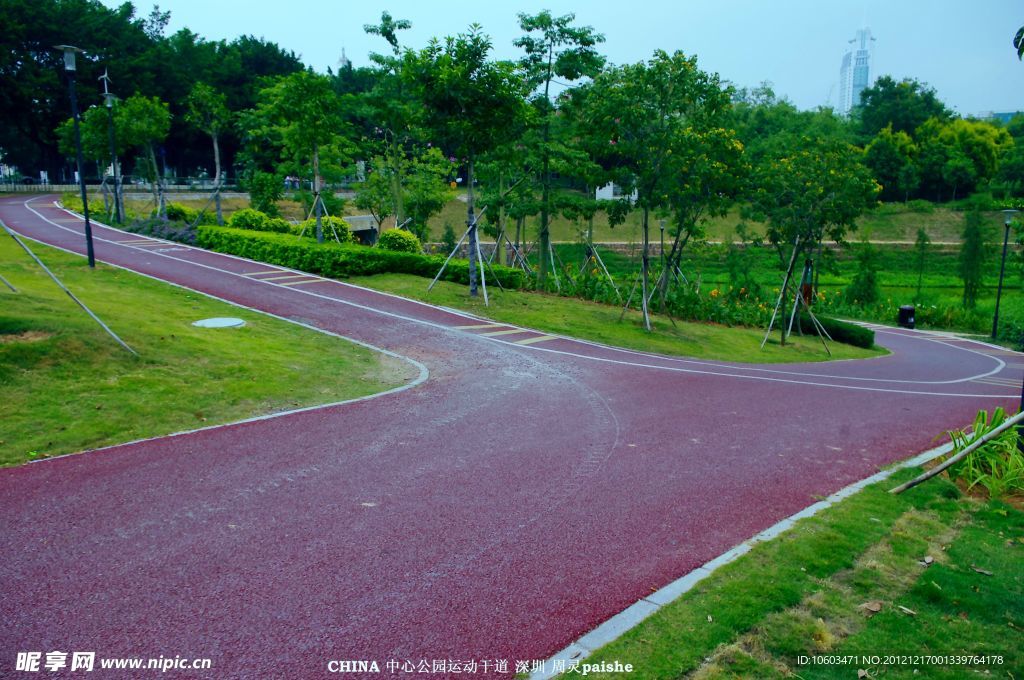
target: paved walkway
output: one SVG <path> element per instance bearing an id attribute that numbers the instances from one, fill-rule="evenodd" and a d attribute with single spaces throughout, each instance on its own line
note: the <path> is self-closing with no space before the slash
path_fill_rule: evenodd
<path id="1" fill-rule="evenodd" d="M 892 350 L 890 357 L 823 364 L 756 366 L 662 357 L 549 336 L 346 284 L 96 226 L 97 259 L 381 347 L 424 364 L 430 377 L 416 388 L 370 400 L 105 449 L 0 471 L 0 619 L 0 675 L 9 674 L 16 651 L 89 650 L 103 656 L 210 657 L 216 678 L 321 677 L 329 660 L 543 659 L 648 593 L 802 508 L 883 466 L 931 447 L 936 433 L 968 423 L 979 407 L 1014 406 L 1024 366 L 1022 356 L 976 343 L 901 330 L 878 329 L 878 341 Z M 84 251 L 80 220 L 53 206 L 53 197 L 0 198 L 0 219 L 20 234 L 75 252 Z"/>

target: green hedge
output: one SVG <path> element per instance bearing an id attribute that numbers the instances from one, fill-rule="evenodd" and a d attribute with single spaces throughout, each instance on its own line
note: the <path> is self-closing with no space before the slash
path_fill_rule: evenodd
<path id="1" fill-rule="evenodd" d="M 816 315 L 821 324 L 834 341 L 868 349 L 874 348 L 875 340 L 875 332 L 871 329 L 859 325 L 836 319 Z M 816 332 L 810 317 L 805 314 L 800 314 L 800 326 L 804 334 L 812 334 Z"/>
<path id="2" fill-rule="evenodd" d="M 398 252 L 351 244 L 340 245 L 334 242 L 319 244 L 290 235 L 208 226 L 197 227 L 197 245 L 212 250 L 334 278 L 343 278 L 384 273 L 402 273 L 434 278 L 444 262 L 443 256 Z M 493 269 L 504 287 L 520 289 L 526 286 L 526 278 L 521 270 L 494 264 Z M 445 270 L 443 279 L 459 283 L 468 283 L 468 261 L 453 259 Z"/>
<path id="3" fill-rule="evenodd" d="M 398 252 L 408 252 L 417 253 L 422 252 L 422 246 L 418 237 L 410 232 L 399 229 L 390 229 L 381 233 L 377 243 L 378 247 L 388 250 Z"/>

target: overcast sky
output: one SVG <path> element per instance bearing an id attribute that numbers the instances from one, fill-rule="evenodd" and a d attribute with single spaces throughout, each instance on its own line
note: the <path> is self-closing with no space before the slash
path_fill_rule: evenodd
<path id="1" fill-rule="evenodd" d="M 378 23 L 381 11 L 412 21 L 412 29 L 401 34 L 404 46 L 420 48 L 430 39 L 464 31 L 472 21 L 481 24 L 493 40 L 497 58 L 517 58 L 520 52 L 510 43 L 519 35 L 516 14 L 550 9 L 555 14 L 575 13 L 579 23 L 592 26 L 607 37 L 601 51 L 615 64 L 646 60 L 655 48 L 697 55 L 701 66 L 740 86 L 754 86 L 765 80 L 802 109 L 837 103 L 840 61 L 856 30 L 867 25 L 876 38 L 872 73 L 916 78 L 935 87 L 941 99 L 961 114 L 1024 110 L 1024 64 L 1018 61 L 1010 41 L 1024 21 L 1024 3 L 1015 0 L 869 0 L 839 2 L 831 0 L 590 0 L 586 2 L 475 0 L 365 2 L 339 1 L 273 2 L 245 0 L 161 0 L 160 8 L 171 11 L 170 33 L 184 26 L 209 39 L 232 39 L 242 34 L 259 35 L 299 54 L 305 63 L 320 71 L 336 67 L 343 48 L 355 66 L 367 65 L 369 51 L 386 51 L 384 40 L 364 34 L 363 24 Z M 135 0 L 139 15 L 148 15 L 152 4 L 147 0 Z M 111 7 L 120 4 L 120 0 L 102 0 Z"/>

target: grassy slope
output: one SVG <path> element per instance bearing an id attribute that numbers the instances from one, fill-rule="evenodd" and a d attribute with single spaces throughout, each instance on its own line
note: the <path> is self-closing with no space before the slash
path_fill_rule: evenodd
<path id="1" fill-rule="evenodd" d="M 928 212 L 916 212 L 905 208 L 900 204 L 886 204 L 858 219 L 858 233 L 869 233 L 872 240 L 889 241 L 915 241 L 918 227 L 924 228 L 934 242 L 958 242 L 963 228 L 963 213 L 938 205 Z M 595 217 L 594 242 L 639 242 L 642 236 L 639 212 L 628 215 L 625 223 L 614 228 L 609 227 L 605 213 L 600 213 Z M 439 241 L 448 222 L 458 234 L 464 229 L 466 215 L 464 202 L 456 200 L 448 203 L 442 211 L 430 220 L 431 235 Z M 706 225 L 709 240 L 735 241 L 735 227 L 740 222 L 739 209 L 734 207 L 727 215 L 710 219 Z M 574 223 L 557 216 L 552 222 L 552 238 L 557 241 L 576 241 L 580 230 L 586 230 L 586 222 Z M 990 240 L 1001 234 L 1002 215 L 996 212 L 986 214 Z M 528 241 L 536 237 L 538 217 L 527 220 Z M 750 234 L 764 233 L 764 225 L 752 222 L 748 224 Z M 657 238 L 658 224 L 656 219 L 652 224 L 652 238 Z"/>
<path id="2" fill-rule="evenodd" d="M 1024 647 L 1020 643 L 1024 621 L 1024 571 L 1020 566 L 1024 542 L 1024 513 L 1002 503 L 962 498 L 953 484 L 940 478 L 896 497 L 886 493 L 897 481 L 880 482 L 810 519 L 719 570 L 677 600 L 585 661 L 631 663 L 644 678 L 802 677 L 807 678 L 857 677 L 857 669 L 869 670 L 871 677 L 964 677 L 964 666 L 825 666 L 799 665 L 799 655 L 970 654 L 1002 654 L 1003 666 L 990 666 L 993 675 L 1017 677 L 1024 668 Z M 882 611 L 873 617 L 861 605 L 880 601 Z M 920 470 L 907 470 L 893 477 L 900 482 Z M 934 559 L 930 567 L 922 563 L 926 555 Z M 976 572 L 973 566 L 991 572 L 991 576 Z"/>
<path id="3" fill-rule="evenodd" d="M 9 237 L 0 238 L 0 273 L 20 290 L 17 294 L 0 288 L 0 389 L 4 410 L 0 425 L 0 465 L 16 464 L 34 457 L 47 456 L 242 419 L 250 416 L 366 395 L 401 384 L 415 375 L 410 366 L 353 344 L 101 264 L 91 273 L 82 259 L 36 244 L 30 245 L 67 285 L 141 355 L 137 360 L 115 344 L 61 292 Z M 242 317 L 248 325 L 235 329 L 200 329 L 190 325 L 195 320 L 217 316 Z"/>
<path id="4" fill-rule="evenodd" d="M 429 282 L 425 278 L 396 274 L 352 278 L 353 283 L 440 305 L 461 309 L 495 320 L 622 347 L 665 354 L 756 363 L 779 362 L 820 361 L 828 359 L 817 338 L 796 338 L 794 343 L 780 348 L 776 333 L 763 350 L 758 348 L 764 331 L 745 328 L 730 328 L 709 324 L 678 322 L 678 329 L 673 328 L 667 317 L 652 316 L 653 332 L 649 334 L 641 328 L 639 312 L 630 312 L 623 323 L 619 323 L 620 308 L 576 299 L 533 293 L 505 292 L 489 287 L 490 307 L 484 307 L 482 296 L 471 299 L 465 286 L 440 281 L 431 292 L 425 291 Z M 874 357 L 882 353 L 834 343 L 831 347 L 834 358 L 841 359 Z"/>

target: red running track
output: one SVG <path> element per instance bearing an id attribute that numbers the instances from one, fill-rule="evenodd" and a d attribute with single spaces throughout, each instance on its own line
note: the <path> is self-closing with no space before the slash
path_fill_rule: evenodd
<path id="1" fill-rule="evenodd" d="M 893 352 L 888 357 L 826 364 L 758 366 L 658 357 L 497 325 L 473 317 L 330 280 L 260 281 L 283 269 L 95 225 L 96 259 L 391 350 L 426 367 L 430 377 L 413 388 L 373 399 L 168 437 L 0 470 L 0 618 L 0 676 L 11 672 L 17 651 L 84 650 L 108 657 L 209 657 L 215 678 L 297 678 L 326 676 L 328 660 L 529 659 L 544 659 L 628 605 L 805 506 L 889 464 L 932 447 L 935 434 L 970 422 L 978 408 L 1013 407 L 1024 363 L 1017 354 L 979 344 L 902 330 L 879 330 L 878 341 Z M 84 252 L 81 221 L 54 206 L 52 197 L 0 199 L 0 219 L 19 234 L 78 253 Z"/>

